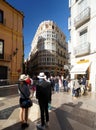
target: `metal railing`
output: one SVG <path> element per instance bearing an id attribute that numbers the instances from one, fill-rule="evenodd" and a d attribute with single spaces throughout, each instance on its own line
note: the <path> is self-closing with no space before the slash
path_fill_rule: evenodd
<path id="1" fill-rule="evenodd" d="M 89 53 L 90 53 L 90 43 L 88 42 L 83 42 L 85 43 L 77 44 L 79 45 L 75 47 L 74 50 L 74 55 L 76 56 L 83 55 Z"/>
<path id="2" fill-rule="evenodd" d="M 0 86 L 10 85 L 15 84 L 19 83 L 17 82 L 19 81 L 14 82 L 9 79 L 0 79 Z"/>
<path id="3" fill-rule="evenodd" d="M 4 56 L 0 57 L 0 60 L 9 61 L 11 61 L 12 58 L 10 54 L 5 53 Z"/>
<path id="4" fill-rule="evenodd" d="M 85 9 L 77 16 L 76 17 L 74 20 L 74 23 L 75 27 L 79 26 L 80 24 L 84 22 L 90 18 L 90 8 L 88 7 Z"/>

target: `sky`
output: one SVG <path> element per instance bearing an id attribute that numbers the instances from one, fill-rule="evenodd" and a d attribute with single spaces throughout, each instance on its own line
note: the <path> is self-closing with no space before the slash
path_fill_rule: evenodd
<path id="1" fill-rule="evenodd" d="M 29 55 L 29 53 L 31 49 L 31 44 L 36 32 L 38 27 L 40 23 L 47 20 L 51 20 L 55 22 L 56 24 L 61 30 L 65 35 L 66 37 L 66 43 L 69 39 L 68 23 L 68 19 L 70 12 L 69 13 L 68 1 L 70 0 L 5 0 L 15 8 L 20 11 L 23 11 L 24 15 L 24 26 L 23 30 L 24 40 L 24 58 L 27 59 Z"/>

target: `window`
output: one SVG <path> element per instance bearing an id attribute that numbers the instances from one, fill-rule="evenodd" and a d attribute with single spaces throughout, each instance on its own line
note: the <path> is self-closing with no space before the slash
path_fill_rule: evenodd
<path id="1" fill-rule="evenodd" d="M 3 59 L 4 57 L 4 40 L 1 40 L 0 38 L 0 59 Z"/>
<path id="2" fill-rule="evenodd" d="M 84 9 L 88 7 L 88 3 L 87 0 L 81 0 L 79 4 L 78 5 L 78 12 L 81 13 Z"/>
<path id="3" fill-rule="evenodd" d="M 54 26 L 52 24 L 52 29 L 54 29 Z"/>
<path id="4" fill-rule="evenodd" d="M 0 23 L 3 23 L 3 12 L 4 11 L 0 10 Z"/>
<path id="5" fill-rule="evenodd" d="M 62 55 L 62 50 L 61 52 L 61 57 Z"/>
<path id="6" fill-rule="evenodd" d="M 52 43 L 52 50 L 56 51 L 56 48 L 55 43 Z"/>
<path id="7" fill-rule="evenodd" d="M 87 29 L 83 30 L 81 33 L 80 31 L 80 36 L 81 36 L 87 33 Z"/>
<path id="8" fill-rule="evenodd" d="M 80 35 L 80 43 L 84 43 L 87 42 L 87 37 L 88 33 L 87 35 L 87 29 L 83 29 L 85 30 L 81 31 L 79 35 Z"/>
<path id="9" fill-rule="evenodd" d="M 47 27 L 45 28 L 48 28 L 48 24 L 44 25 Z"/>

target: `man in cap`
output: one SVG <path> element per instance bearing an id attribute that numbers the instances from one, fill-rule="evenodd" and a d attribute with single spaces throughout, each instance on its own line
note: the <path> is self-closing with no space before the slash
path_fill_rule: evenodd
<path id="1" fill-rule="evenodd" d="M 36 86 L 36 98 L 38 99 L 40 110 L 41 120 L 41 124 L 37 124 L 37 127 L 43 130 L 46 128 L 44 127 L 49 125 L 49 116 L 48 107 L 48 103 L 51 102 L 51 83 L 46 80 L 46 76 L 42 71 L 41 74 L 40 72 L 38 76 L 37 76 L 39 80 L 38 81 L 37 85 Z"/>

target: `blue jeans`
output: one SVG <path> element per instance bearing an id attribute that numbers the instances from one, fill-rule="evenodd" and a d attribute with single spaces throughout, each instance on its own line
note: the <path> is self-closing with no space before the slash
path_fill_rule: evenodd
<path id="1" fill-rule="evenodd" d="M 55 83 L 54 90 L 57 92 L 59 92 L 59 84 L 57 83 Z"/>

